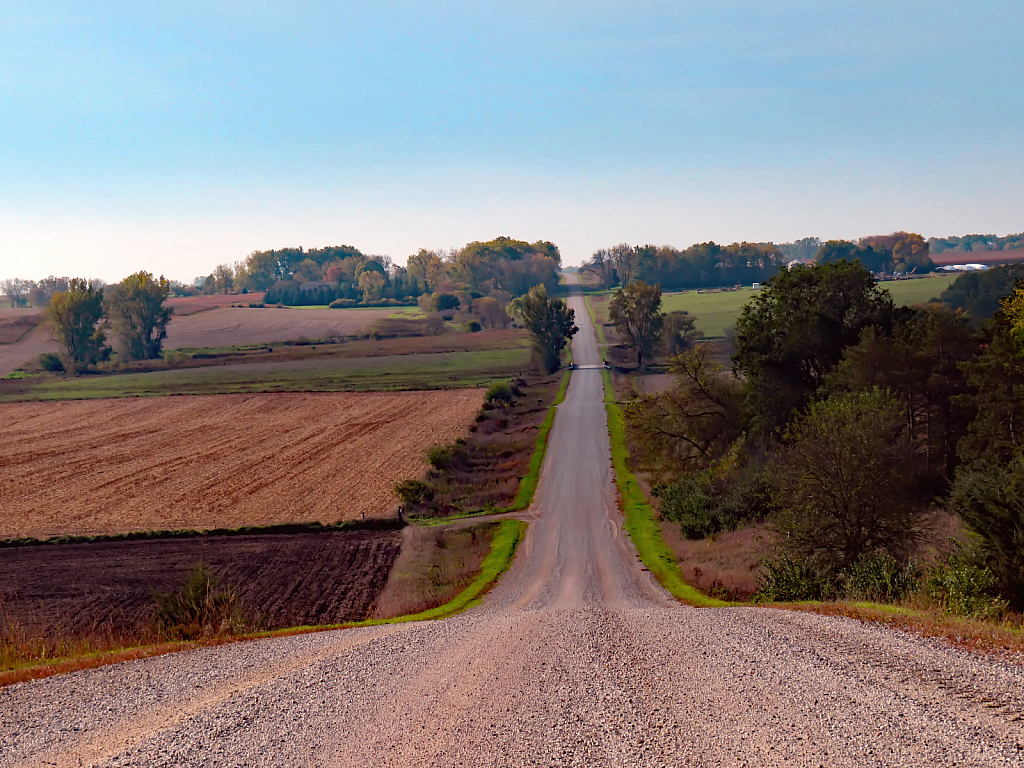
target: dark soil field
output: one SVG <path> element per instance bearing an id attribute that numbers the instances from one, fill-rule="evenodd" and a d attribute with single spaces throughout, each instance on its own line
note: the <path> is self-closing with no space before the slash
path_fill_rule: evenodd
<path id="1" fill-rule="evenodd" d="M 154 592 L 176 592 L 195 565 L 201 562 L 220 578 L 223 585 L 238 588 L 247 627 L 270 629 L 309 624 L 326 624 L 364 619 L 371 613 L 401 548 L 401 532 L 384 530 L 286 534 L 239 535 L 133 541 L 115 541 L 0 548 L 0 635 L 13 630 L 77 635 L 110 625 L 122 633 L 145 630 L 152 614 Z"/>

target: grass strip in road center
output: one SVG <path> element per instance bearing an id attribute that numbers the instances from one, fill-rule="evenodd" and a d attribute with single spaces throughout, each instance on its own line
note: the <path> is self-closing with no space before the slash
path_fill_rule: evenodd
<path id="1" fill-rule="evenodd" d="M 610 371 L 602 369 L 613 464 L 622 507 L 625 517 L 624 526 L 635 546 L 642 562 L 664 588 L 680 601 L 697 607 L 722 607 L 730 605 L 726 602 L 707 596 L 685 582 L 675 557 L 663 540 L 654 512 L 629 465 L 629 454 L 626 444 L 624 423 L 621 411 L 614 399 L 614 392 Z"/>
<path id="2" fill-rule="evenodd" d="M 484 559 L 476 577 L 466 588 L 447 603 L 422 612 L 388 619 L 375 619 L 331 625 L 303 626 L 231 636 L 219 636 L 198 641 L 164 643 L 157 645 L 135 648 L 125 648 L 69 658 L 47 660 L 39 664 L 21 666 L 0 673 L 0 687 L 70 672 L 100 667 L 125 661 L 249 640 L 296 635 L 323 631 L 441 619 L 461 612 L 478 604 L 510 565 L 527 526 L 525 522 L 517 520 L 504 520 L 492 539 L 489 553 Z"/>

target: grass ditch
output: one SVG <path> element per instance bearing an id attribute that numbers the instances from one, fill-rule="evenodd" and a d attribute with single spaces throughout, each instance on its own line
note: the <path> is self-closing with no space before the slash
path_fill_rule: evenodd
<path id="1" fill-rule="evenodd" d="M 316 632 L 441 619 L 461 612 L 478 604 L 511 564 L 518 546 L 526 530 L 526 523 L 518 520 L 500 521 L 490 543 L 489 550 L 473 580 L 453 598 L 441 605 L 414 613 L 390 618 L 372 618 L 360 621 L 335 624 L 301 626 L 231 635 L 218 635 L 199 640 L 175 642 L 157 641 L 142 645 L 97 649 L 85 643 L 69 648 L 67 653 L 61 657 L 10 663 L 0 673 L 0 687 L 70 672 L 84 670 L 126 661 L 249 640 L 297 635 Z"/>
<path id="2" fill-rule="evenodd" d="M 594 329 L 599 344 L 604 345 L 607 343 L 604 326 L 599 322 L 589 296 L 585 296 L 584 298 L 590 320 Z M 602 359 L 605 357 L 605 347 L 600 345 L 599 349 Z"/>
<path id="3" fill-rule="evenodd" d="M 528 508 L 531 504 L 540 479 L 540 474 L 546 454 L 549 434 L 554 422 L 557 408 L 565 399 L 572 371 L 566 370 L 563 375 L 562 382 L 538 432 L 537 439 L 527 473 L 520 481 L 519 488 L 513 503 L 500 511 L 505 512 L 521 511 Z"/>
<path id="4" fill-rule="evenodd" d="M 621 507 L 625 517 L 624 526 L 635 546 L 642 562 L 663 587 L 677 599 L 689 605 L 701 607 L 723 607 L 731 604 L 703 594 L 684 580 L 674 555 L 665 543 L 655 514 L 629 465 L 629 454 L 626 442 L 623 418 L 615 398 L 610 371 L 602 369 L 612 457 Z"/>
<path id="5" fill-rule="evenodd" d="M 501 514 L 523 510 L 530 506 L 538 483 L 557 406 L 564 401 L 571 372 L 567 371 L 549 376 L 535 376 L 492 388 L 467 437 L 447 444 L 432 446 L 427 452 L 427 460 L 431 467 L 424 479 L 400 481 L 395 489 L 410 518 L 428 526 L 434 521 L 450 521 L 483 514 Z"/>

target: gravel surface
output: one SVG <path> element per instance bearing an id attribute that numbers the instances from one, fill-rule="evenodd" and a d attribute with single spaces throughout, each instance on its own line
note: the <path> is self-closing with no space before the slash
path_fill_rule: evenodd
<path id="1" fill-rule="evenodd" d="M 676 604 L 644 572 L 623 533 L 614 502 L 599 370 L 574 372 L 567 400 L 559 409 L 532 524 L 513 566 L 481 607 L 444 621 L 279 638 L 148 659 L 15 686 L 0 691 L 0 765 L 209 766 L 881 766 L 1024 765 L 1024 674 L 1021 669 L 852 620 L 762 609 L 697 610 Z M 573 350 L 577 363 L 596 362 L 596 347 L 580 299 L 572 298 L 580 331 Z"/>

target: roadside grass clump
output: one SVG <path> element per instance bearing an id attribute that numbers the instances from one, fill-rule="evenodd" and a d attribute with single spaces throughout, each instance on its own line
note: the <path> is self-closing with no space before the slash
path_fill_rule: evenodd
<path id="1" fill-rule="evenodd" d="M 934 567 L 927 576 L 922 586 L 926 595 L 946 613 L 950 615 L 988 620 L 1000 619 L 1008 612 L 1008 603 L 997 595 L 997 578 L 985 567 L 976 565 L 957 552 L 945 562 Z"/>
<path id="2" fill-rule="evenodd" d="M 158 634 L 173 640 L 191 640 L 223 634 L 237 634 L 242 630 L 241 605 L 238 591 L 232 587 L 222 586 L 219 579 L 202 564 L 196 564 L 178 592 L 154 594 L 154 624 Z"/>
<path id="3" fill-rule="evenodd" d="M 912 558 L 903 565 L 883 550 L 864 555 L 854 564 L 848 575 L 846 592 L 848 596 L 854 599 L 882 603 L 899 603 L 914 593 L 921 586 L 922 570 L 920 564 Z"/>
<path id="4" fill-rule="evenodd" d="M 841 594 L 840 584 L 836 575 L 805 559 L 793 559 L 785 553 L 775 558 L 765 560 L 762 564 L 763 572 L 759 580 L 758 589 L 754 597 L 754 602 L 796 602 L 812 600 L 834 600 Z"/>

